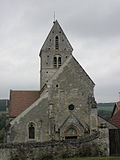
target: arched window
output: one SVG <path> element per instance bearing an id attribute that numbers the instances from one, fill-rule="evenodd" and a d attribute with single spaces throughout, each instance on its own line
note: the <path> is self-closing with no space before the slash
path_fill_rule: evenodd
<path id="1" fill-rule="evenodd" d="M 32 122 L 31 122 L 28 127 L 29 137 L 29 139 L 35 139 L 35 124 Z"/>
<path id="2" fill-rule="evenodd" d="M 54 57 L 53 64 L 54 62 L 54 66 L 56 69 L 57 65 L 57 57 Z"/>
<path id="3" fill-rule="evenodd" d="M 55 49 L 59 49 L 59 37 L 57 35 L 55 38 Z"/>
<path id="4" fill-rule="evenodd" d="M 59 55 L 55 55 L 53 59 L 53 65 L 55 68 L 59 68 L 61 65 L 61 56 Z"/>
<path id="5" fill-rule="evenodd" d="M 61 65 L 61 57 L 58 57 L 58 67 L 62 66 Z"/>

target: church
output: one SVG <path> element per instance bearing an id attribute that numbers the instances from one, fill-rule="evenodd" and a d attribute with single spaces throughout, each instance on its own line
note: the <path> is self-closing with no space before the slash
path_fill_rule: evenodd
<path id="1" fill-rule="evenodd" d="M 70 43 L 57 20 L 53 22 L 52 28 L 45 41 L 41 49 L 39 54 L 41 62 L 40 65 L 40 91 L 25 91 L 11 90 L 10 93 L 9 110 L 8 114 L 9 118 L 8 125 L 7 138 L 7 142 L 17 143 L 34 142 L 45 142 L 53 140 L 57 140 L 57 141 L 69 139 L 79 139 L 90 136 L 100 132 L 100 125 L 104 125 L 103 124 L 97 114 L 97 108 L 95 99 L 94 94 L 94 88 L 95 84 L 79 63 L 77 61 L 72 54 L 73 49 Z M 108 140 L 106 137 L 102 137 L 105 145 L 107 146 Z M 103 134 L 103 129 L 107 134 L 107 129 L 105 130 L 103 126 L 102 132 Z"/>

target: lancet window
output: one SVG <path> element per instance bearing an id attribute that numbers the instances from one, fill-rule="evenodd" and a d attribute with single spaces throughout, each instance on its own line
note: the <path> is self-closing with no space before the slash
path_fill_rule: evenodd
<path id="1" fill-rule="evenodd" d="M 59 68 L 61 65 L 61 56 L 59 55 L 55 55 L 53 59 L 53 62 L 54 68 Z"/>
<path id="2" fill-rule="evenodd" d="M 29 122 L 31 123 L 28 125 L 29 138 L 30 139 L 35 139 L 35 124 L 33 122 Z"/>
<path id="3" fill-rule="evenodd" d="M 57 35 L 55 38 L 55 49 L 57 49 L 58 51 L 59 47 L 59 37 Z"/>

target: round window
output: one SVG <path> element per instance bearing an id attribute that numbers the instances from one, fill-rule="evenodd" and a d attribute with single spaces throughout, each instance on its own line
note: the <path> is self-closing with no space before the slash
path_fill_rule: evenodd
<path id="1" fill-rule="evenodd" d="M 69 110 L 74 110 L 74 105 L 72 104 L 71 103 L 68 107 Z"/>

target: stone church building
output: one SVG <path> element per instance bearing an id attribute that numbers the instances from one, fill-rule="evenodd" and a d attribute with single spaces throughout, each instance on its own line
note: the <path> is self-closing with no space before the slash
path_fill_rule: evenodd
<path id="1" fill-rule="evenodd" d="M 57 20 L 53 24 L 53 26 L 44 43 L 40 51 L 39 55 L 41 60 L 40 67 L 40 84 L 41 88 L 40 91 L 23 91 L 11 90 L 10 93 L 9 116 L 9 120 L 7 136 L 7 142 L 15 142 L 19 143 L 24 142 L 43 142 L 53 140 L 78 139 L 86 137 L 99 132 L 102 133 L 100 127 L 101 124 L 100 119 L 97 114 L 97 109 L 96 102 L 94 96 L 94 88 L 95 84 L 79 63 L 77 61 L 72 54 L 73 49 L 65 34 L 62 29 Z M 104 142 L 107 147 L 108 137 L 104 137 Z M 106 135 L 107 131 L 104 129 Z M 100 141 L 102 142 L 102 138 Z"/>

